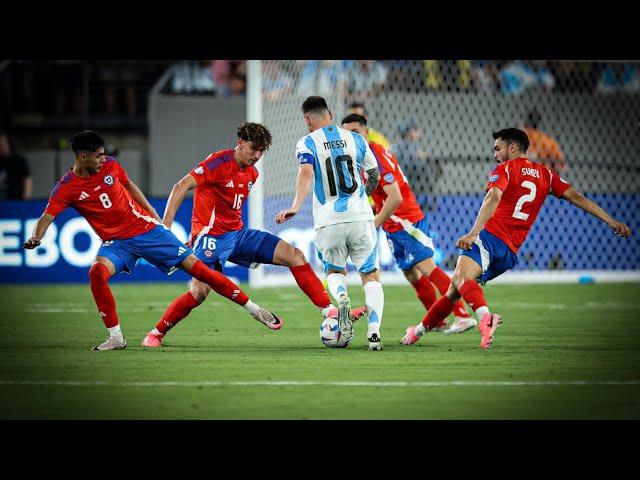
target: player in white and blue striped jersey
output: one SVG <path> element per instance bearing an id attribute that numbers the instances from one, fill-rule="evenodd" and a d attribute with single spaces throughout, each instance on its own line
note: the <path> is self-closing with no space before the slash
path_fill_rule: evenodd
<path id="1" fill-rule="evenodd" d="M 276 223 L 282 223 L 297 214 L 304 200 L 313 186 L 313 212 L 318 254 L 324 266 L 330 293 L 338 301 L 340 329 L 344 335 L 352 335 L 349 300 L 346 282 L 346 263 L 348 256 L 358 269 L 363 283 L 368 316 L 368 331 L 367 336 L 370 350 L 381 350 L 380 329 L 383 314 L 384 296 L 379 279 L 379 261 L 377 251 L 377 235 L 373 221 L 374 217 L 368 198 L 379 182 L 379 174 L 377 162 L 366 140 L 357 133 L 342 129 L 333 123 L 333 116 L 323 97 L 311 96 L 304 101 L 302 108 L 306 125 L 311 133 L 299 140 L 295 149 L 299 164 L 296 192 L 292 207 L 276 214 Z M 363 178 L 363 171 L 366 172 L 366 184 Z"/>

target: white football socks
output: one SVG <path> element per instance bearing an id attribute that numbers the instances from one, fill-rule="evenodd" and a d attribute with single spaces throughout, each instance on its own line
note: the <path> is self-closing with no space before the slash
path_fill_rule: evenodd
<path id="1" fill-rule="evenodd" d="M 365 303 L 367 307 L 368 319 L 368 331 L 367 336 L 369 337 L 374 333 L 380 335 L 380 328 L 383 315 L 384 301 L 384 293 L 381 283 L 377 281 L 371 281 L 364 284 Z"/>
<path id="2" fill-rule="evenodd" d="M 340 273 L 332 273 L 326 276 L 329 291 L 333 298 L 338 301 L 341 295 L 348 295 L 347 291 L 347 287 L 346 276 Z"/>

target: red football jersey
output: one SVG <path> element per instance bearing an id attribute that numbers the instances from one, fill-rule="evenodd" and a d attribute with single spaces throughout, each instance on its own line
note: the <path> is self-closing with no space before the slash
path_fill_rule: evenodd
<path id="1" fill-rule="evenodd" d="M 415 223 L 424 218 L 424 214 L 402 171 L 398 162 L 394 155 L 382 146 L 371 141 L 369 145 L 374 154 L 378 163 L 378 168 L 380 172 L 380 181 L 376 189 L 371 196 L 375 204 L 376 211 L 380 211 L 387 196 L 383 188 L 384 186 L 397 182 L 399 186 L 403 201 L 396 210 L 393 215 L 411 222 Z M 389 218 L 381 227 L 386 231 L 392 233 L 402 230 L 403 228 L 401 224 Z"/>
<path id="2" fill-rule="evenodd" d="M 125 187 L 129 182 L 128 176 L 124 170 L 114 158 L 108 156 L 106 162 L 98 173 L 87 178 L 80 177 L 71 171 L 64 175 L 53 189 L 44 212 L 55 217 L 68 207 L 74 207 L 88 222 L 97 234 L 103 241 L 130 238 L 145 233 L 160 224 L 132 198 Z"/>
<path id="3" fill-rule="evenodd" d="M 499 187 L 503 192 L 500 202 L 494 214 L 486 224 L 485 229 L 499 238 L 516 254 L 525 239 L 539 212 L 547 195 L 552 192 L 556 197 L 560 197 L 571 185 L 543 165 L 531 161 L 525 158 L 517 158 L 498 164 L 491 173 L 486 188 L 487 192 L 492 187 Z"/>
<path id="4" fill-rule="evenodd" d="M 240 168 L 234 157 L 234 149 L 228 149 L 211 154 L 194 169 L 190 173 L 199 185 L 195 188 L 192 218 L 191 236 L 192 240 L 200 234 L 219 235 L 227 232 L 240 230 L 243 226 L 242 217 L 242 206 L 258 176 L 258 170 L 253 166 Z"/>

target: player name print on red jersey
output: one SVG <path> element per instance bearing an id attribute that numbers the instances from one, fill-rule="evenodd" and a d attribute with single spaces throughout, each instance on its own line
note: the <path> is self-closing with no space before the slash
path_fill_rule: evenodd
<path id="1" fill-rule="evenodd" d="M 559 198 L 571 185 L 543 165 L 531 161 L 525 158 L 516 158 L 498 164 L 491 173 L 486 188 L 486 192 L 494 187 L 500 188 L 503 192 L 500 202 L 495 212 L 484 228 L 502 240 L 516 254 L 529 232 L 549 192 Z"/>

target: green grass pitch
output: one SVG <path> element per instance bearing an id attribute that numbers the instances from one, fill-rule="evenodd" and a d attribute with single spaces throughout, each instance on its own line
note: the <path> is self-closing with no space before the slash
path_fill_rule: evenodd
<path id="1" fill-rule="evenodd" d="M 89 349 L 107 337 L 96 311 L 88 285 L 0 286 L 2 317 L 0 328 L 0 418 L 6 419 L 640 419 L 640 327 L 637 304 L 640 294 L 640 284 L 546 285 L 487 285 L 484 290 L 491 309 L 504 317 L 491 351 L 479 349 L 480 337 L 476 330 L 456 335 L 428 334 L 415 346 L 403 347 L 399 342 L 406 327 L 422 319 L 423 309 L 409 286 L 386 287 L 381 352 L 368 352 L 366 346 L 366 324 L 355 323 L 355 339 L 347 349 L 329 350 L 320 343 L 318 330 L 322 317 L 308 299 L 296 288 L 245 289 L 255 301 L 279 314 L 286 321 L 281 331 L 270 331 L 250 317 L 243 309 L 215 294 L 166 336 L 162 349 L 142 349 L 141 339 L 154 326 L 171 300 L 186 290 L 185 283 L 139 284 L 113 284 L 121 323 L 129 347 L 123 351 L 96 352 Z M 361 286 L 350 286 L 353 306 L 364 301 Z"/>

